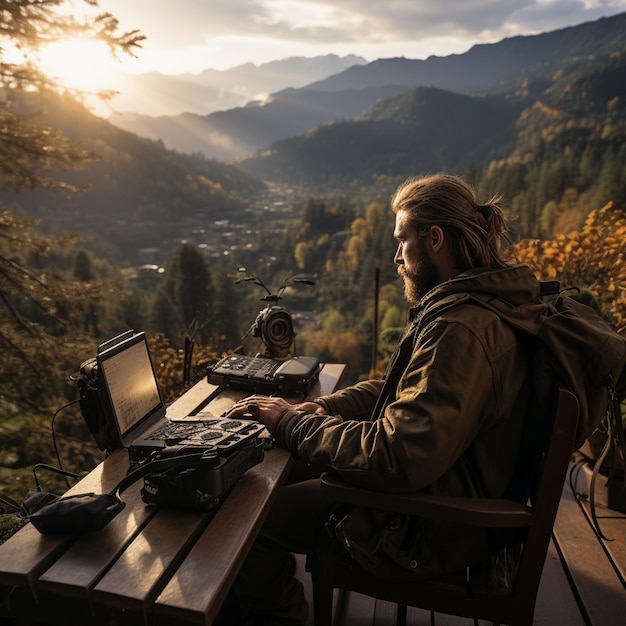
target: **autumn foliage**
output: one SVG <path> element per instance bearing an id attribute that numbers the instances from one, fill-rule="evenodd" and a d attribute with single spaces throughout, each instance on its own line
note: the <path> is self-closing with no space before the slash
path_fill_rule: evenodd
<path id="1" fill-rule="evenodd" d="M 529 265 L 541 280 L 560 280 L 562 288 L 574 287 L 591 292 L 597 300 L 603 315 L 619 329 L 626 327 L 626 213 L 613 207 L 611 202 L 602 208 L 589 213 L 581 229 L 567 234 L 559 234 L 549 240 L 527 239 L 514 244 L 508 252 L 512 260 Z"/>
<path id="2" fill-rule="evenodd" d="M 220 355 L 211 347 L 200 344 L 195 344 L 192 349 L 192 355 L 190 377 L 189 381 L 184 381 L 184 350 L 174 347 L 166 336 L 160 332 L 150 333 L 148 338 L 150 352 L 160 388 L 166 402 L 171 402 L 187 391 L 189 384 L 194 384 L 206 375 L 206 366 L 217 361 Z"/>

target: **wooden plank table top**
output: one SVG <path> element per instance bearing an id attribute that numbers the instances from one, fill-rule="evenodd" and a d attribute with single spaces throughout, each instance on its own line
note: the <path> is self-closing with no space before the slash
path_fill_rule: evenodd
<path id="1" fill-rule="evenodd" d="M 291 456 L 283 450 L 268 450 L 266 461 L 248 471 L 240 480 L 236 497 L 228 497 L 191 551 L 155 602 L 155 624 L 169 625 L 178 621 L 196 624 L 211 624 L 228 592 L 233 581 L 276 497 L 275 485 L 282 483 L 291 465 Z"/>
<path id="2" fill-rule="evenodd" d="M 10 615 L 19 617 L 22 623 L 101 623 L 112 620 L 122 623 L 153 619 L 165 624 L 210 624 L 217 613 L 240 566 L 257 534 L 292 463 L 291 455 L 283 449 L 265 450 L 264 460 L 244 473 L 215 514 L 163 509 L 145 505 L 140 496 L 141 480 L 124 491 L 125 508 L 102 530 L 77 536 L 43 536 L 29 523 L 0 547 L 0 590 L 7 596 Z M 204 412 L 220 415 L 245 394 L 241 391 L 221 390 L 202 379 L 168 408 L 167 417 L 178 419 Z M 119 449 L 114 452 L 67 493 L 107 493 L 127 473 L 129 466 L 127 451 Z M 326 364 L 309 397 L 330 393 L 339 386 L 344 365 Z"/>

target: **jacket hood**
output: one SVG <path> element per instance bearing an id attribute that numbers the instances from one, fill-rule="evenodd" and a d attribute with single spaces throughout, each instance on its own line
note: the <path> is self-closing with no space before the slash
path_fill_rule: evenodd
<path id="1" fill-rule="evenodd" d="M 462 273 L 451 279 L 442 283 L 427 293 L 415 309 L 420 310 L 427 309 L 443 299 L 455 295 L 468 295 L 475 298 L 488 301 L 497 300 L 503 300 L 514 306 L 519 306 L 538 303 L 540 289 L 539 281 L 528 266 L 521 264 L 495 270 L 475 269 Z"/>
<path id="2" fill-rule="evenodd" d="M 534 327 L 539 324 L 546 305 L 540 301 L 540 282 L 527 265 L 520 264 L 496 270 L 476 269 L 470 270 L 442 283 L 427 293 L 417 306 L 411 309 L 409 319 L 412 323 L 418 320 L 431 319 L 444 309 L 464 302 L 474 300 L 505 318 L 512 316 L 519 320 L 524 319 L 526 324 Z"/>

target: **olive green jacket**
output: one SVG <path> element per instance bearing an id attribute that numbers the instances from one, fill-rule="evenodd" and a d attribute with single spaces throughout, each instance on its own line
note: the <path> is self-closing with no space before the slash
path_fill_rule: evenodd
<path id="1" fill-rule="evenodd" d="M 288 411 L 278 423 L 276 441 L 302 459 L 340 474 L 347 482 L 370 489 L 388 492 L 424 491 L 437 494 L 500 498 L 507 493 L 517 464 L 522 430 L 528 407 L 531 381 L 528 348 L 521 336 L 496 313 L 478 304 L 500 299 L 514 305 L 517 317 L 527 304 L 538 302 L 539 283 L 528 267 L 521 265 L 499 270 L 464 273 L 430 291 L 410 313 L 410 321 L 389 364 L 384 379 L 364 381 L 319 399 L 329 416 Z M 354 509 L 340 523 L 336 532 L 350 553 L 365 566 L 379 570 L 387 564 L 427 576 L 462 569 L 468 564 L 488 558 L 487 536 L 466 528 L 402 516 L 391 516 L 374 510 Z"/>

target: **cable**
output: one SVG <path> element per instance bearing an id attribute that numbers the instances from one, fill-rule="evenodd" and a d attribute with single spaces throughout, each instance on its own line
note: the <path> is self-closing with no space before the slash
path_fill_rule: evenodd
<path id="1" fill-rule="evenodd" d="M 587 462 L 587 458 L 582 458 L 574 463 L 568 472 L 568 480 L 570 488 L 576 500 L 578 501 L 585 496 L 577 491 L 575 487 L 577 480 L 579 474 L 584 466 Z M 576 477 L 574 479 L 574 473 L 576 473 Z"/>
<path id="2" fill-rule="evenodd" d="M 79 402 L 79 399 L 76 399 L 59 408 L 54 414 L 51 421 L 51 428 L 53 445 L 57 461 L 58 461 L 59 469 L 63 470 L 62 462 L 60 456 L 58 448 L 57 443 L 54 426 L 55 420 L 58 414 L 65 409 Z M 65 481 L 68 488 L 70 487 L 69 482 L 67 479 L 67 476 L 64 476 Z"/>

